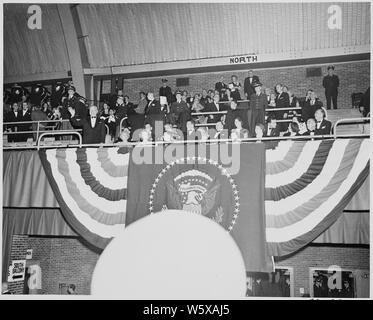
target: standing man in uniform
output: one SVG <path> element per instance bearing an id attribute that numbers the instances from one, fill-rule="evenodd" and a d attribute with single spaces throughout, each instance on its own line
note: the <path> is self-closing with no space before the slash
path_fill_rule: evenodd
<path id="1" fill-rule="evenodd" d="M 255 82 L 259 82 L 259 77 L 255 75 L 253 75 L 253 70 L 249 70 L 248 73 L 248 77 L 245 78 L 244 83 L 244 91 L 246 98 L 246 99 L 250 99 L 251 95 L 256 92 L 255 91 L 254 86 L 253 86 Z"/>
<path id="2" fill-rule="evenodd" d="M 172 101 L 172 92 L 170 87 L 168 86 L 167 85 L 168 80 L 166 79 L 162 79 L 162 87 L 160 87 L 159 92 L 159 97 L 163 96 L 166 97 L 168 105 L 170 105 Z"/>
<path id="3" fill-rule="evenodd" d="M 326 75 L 323 79 L 323 86 L 325 89 L 325 93 L 327 104 L 327 110 L 331 109 L 331 102 L 333 102 L 333 109 L 337 109 L 337 98 L 338 94 L 339 80 L 338 76 L 334 74 L 334 66 L 328 66 L 327 71 L 328 69 L 328 75 Z"/>
<path id="4" fill-rule="evenodd" d="M 267 102 L 266 94 L 261 92 L 262 85 L 260 82 L 256 82 L 253 84 L 255 91 L 250 97 L 250 101 L 248 113 L 247 112 L 248 117 L 249 129 L 251 136 L 255 136 L 255 126 L 259 123 L 263 125 L 265 124 L 265 111 L 268 105 Z"/>

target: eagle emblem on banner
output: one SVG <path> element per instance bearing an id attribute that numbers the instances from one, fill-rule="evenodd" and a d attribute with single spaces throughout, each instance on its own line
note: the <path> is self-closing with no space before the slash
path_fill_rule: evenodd
<path id="1" fill-rule="evenodd" d="M 230 232 L 236 223 L 240 212 L 239 193 L 236 183 L 228 171 L 220 164 L 214 160 L 201 157 L 188 157 L 176 159 L 163 168 L 158 174 L 151 187 L 149 198 L 149 208 L 150 214 L 170 209 L 181 210 L 205 216 L 216 222 L 225 228 Z M 200 161 L 206 162 L 203 166 L 196 168 L 184 167 L 186 161 Z"/>
<path id="2" fill-rule="evenodd" d="M 216 196 L 220 188 L 220 182 L 214 182 L 210 176 L 198 170 L 190 170 L 183 173 L 176 177 L 172 183 L 166 185 L 167 191 L 167 195 L 169 206 L 176 209 L 188 211 L 206 216 L 212 209 L 216 201 Z"/>

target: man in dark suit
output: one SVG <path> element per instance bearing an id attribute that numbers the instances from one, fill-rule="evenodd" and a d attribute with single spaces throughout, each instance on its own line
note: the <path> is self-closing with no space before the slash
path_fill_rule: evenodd
<path id="1" fill-rule="evenodd" d="M 168 80 L 166 79 L 162 79 L 162 87 L 160 87 L 159 92 L 159 97 L 163 96 L 167 98 L 167 103 L 170 105 L 172 101 L 172 92 L 170 87 L 168 86 L 167 85 Z"/>
<path id="2" fill-rule="evenodd" d="M 22 102 L 22 109 L 20 112 L 20 116 L 18 121 L 23 122 L 28 121 L 32 121 L 31 114 L 30 106 L 28 102 Z M 23 124 L 19 124 L 18 127 L 18 131 L 31 131 L 31 123 L 27 123 Z M 26 133 L 24 134 L 20 134 L 19 137 L 19 141 L 27 141 L 28 138 L 32 138 L 32 134 L 28 134 Z"/>
<path id="3" fill-rule="evenodd" d="M 364 117 L 365 117 L 369 116 L 370 112 L 370 87 L 368 87 L 368 88 L 361 99 L 360 103 L 359 104 L 359 109 L 363 116 Z"/>
<path id="4" fill-rule="evenodd" d="M 256 92 L 255 91 L 253 84 L 256 82 L 259 82 L 259 77 L 255 75 L 253 75 L 253 70 L 249 70 L 248 73 L 248 77 L 245 78 L 244 83 L 244 91 L 246 98 L 246 99 L 250 99 L 251 95 Z"/>
<path id="5" fill-rule="evenodd" d="M 123 95 L 123 90 L 119 89 L 118 89 L 116 94 L 111 95 L 109 99 L 109 103 L 110 107 L 114 107 L 116 104 L 118 97 L 123 97 L 124 93 Z"/>
<path id="6" fill-rule="evenodd" d="M 130 96 L 126 95 L 124 97 L 124 104 L 127 110 L 127 115 L 131 115 L 136 114 L 135 108 L 133 103 L 129 101 L 129 97 Z"/>
<path id="7" fill-rule="evenodd" d="M 76 110 L 69 106 L 69 111 L 71 115 L 71 119 L 70 120 L 73 126 L 80 127 L 83 129 L 82 136 L 82 144 L 94 144 L 105 143 L 106 130 L 104 121 L 97 116 L 98 112 L 98 108 L 95 106 L 91 106 L 89 109 L 89 115 L 88 119 L 79 115 L 76 115 Z"/>
<path id="8" fill-rule="evenodd" d="M 145 119 L 144 123 L 147 123 L 151 125 L 151 127 L 157 129 L 156 125 L 156 121 L 162 122 L 163 123 L 159 123 L 159 128 L 163 128 L 163 124 L 166 119 L 165 118 L 166 111 L 165 106 L 162 106 L 159 101 L 154 98 L 154 93 L 150 91 L 147 95 L 148 103 L 145 109 Z"/>
<path id="9" fill-rule="evenodd" d="M 261 92 L 262 84 L 259 82 L 255 82 L 253 85 L 255 89 L 255 93 L 250 96 L 250 104 L 249 109 L 247 113 L 250 133 L 253 136 L 255 136 L 255 126 L 259 123 L 264 125 L 265 121 L 265 111 L 268 105 L 267 103 L 267 99 L 265 94 Z"/>
<path id="10" fill-rule="evenodd" d="M 331 122 L 325 119 L 325 113 L 324 109 L 320 108 L 315 111 L 316 126 L 315 131 L 315 135 L 329 135 L 331 132 Z"/>
<path id="11" fill-rule="evenodd" d="M 182 98 L 182 94 L 179 90 L 175 93 L 176 99 L 176 101 L 171 104 L 170 113 L 170 122 L 175 125 L 177 125 L 178 130 L 179 128 L 185 135 L 186 129 L 186 123 L 190 118 L 190 111 L 186 102 Z"/>
<path id="12" fill-rule="evenodd" d="M 230 136 L 232 129 L 236 128 L 234 122 L 237 117 L 242 117 L 242 111 L 247 111 L 245 110 L 241 110 L 237 109 L 238 103 L 237 105 L 237 101 L 233 100 L 230 103 L 230 107 L 228 108 L 227 113 L 225 117 L 224 128 L 228 130 L 228 136 Z"/>
<path id="13" fill-rule="evenodd" d="M 283 91 L 283 85 L 281 84 L 277 84 L 275 90 L 276 88 L 277 95 L 275 100 L 276 108 L 284 108 L 289 107 L 290 103 L 290 99 L 288 93 Z M 285 118 L 287 115 L 287 111 L 283 110 L 279 110 L 281 111 L 276 111 L 275 114 L 277 120 L 281 120 Z M 287 123 L 279 123 L 277 128 L 281 131 L 286 131 L 287 127 Z"/>
<path id="14" fill-rule="evenodd" d="M 219 82 L 215 83 L 215 90 L 219 91 L 220 96 L 220 100 L 224 100 L 222 99 L 226 94 L 226 89 L 228 88 L 227 84 L 224 83 L 224 76 L 221 76 Z"/>
<path id="15" fill-rule="evenodd" d="M 327 104 L 327 110 L 331 109 L 331 102 L 333 102 L 333 109 L 337 109 L 337 98 L 338 94 L 339 80 L 338 76 L 334 74 L 334 66 L 328 66 L 327 71 L 328 69 L 328 75 L 326 75 L 323 79 L 323 86 L 325 89 L 325 93 Z"/>
<path id="16" fill-rule="evenodd" d="M 269 116 L 266 123 L 265 128 L 264 136 L 267 137 L 278 137 L 280 136 L 280 132 L 278 128 L 277 129 L 277 124 L 276 120 L 274 116 Z"/>
<path id="17" fill-rule="evenodd" d="M 310 91 L 309 98 L 303 103 L 301 108 L 302 108 L 301 112 L 302 114 L 302 118 L 306 121 L 309 119 L 314 117 L 315 111 L 323 106 L 322 102 L 318 99 L 315 92 L 314 91 Z"/>
<path id="18" fill-rule="evenodd" d="M 154 94 L 151 92 L 150 91 L 147 95 L 148 103 L 145 109 L 145 115 L 156 114 L 163 114 L 164 112 L 164 111 L 159 101 L 154 98 Z"/>
<path id="19" fill-rule="evenodd" d="M 227 109 L 225 105 L 226 104 L 219 104 L 220 98 L 219 94 L 215 94 L 212 102 L 207 105 L 204 111 L 209 112 L 213 112 L 226 111 Z M 208 123 L 216 123 L 222 119 L 220 118 L 224 115 L 222 114 L 212 114 L 208 115 Z"/>
<path id="20" fill-rule="evenodd" d="M 278 84 L 277 83 L 276 88 L 277 95 L 275 100 L 276 104 L 276 108 L 285 108 L 289 107 L 290 103 L 290 101 L 288 93 L 283 91 L 283 86 L 282 84 Z M 284 112 L 285 113 L 287 113 L 283 110 L 276 112 L 276 119 L 279 120 L 283 119 Z"/>
<path id="21" fill-rule="evenodd" d="M 12 105 L 12 110 L 10 111 L 5 115 L 4 122 L 19 122 L 21 117 L 21 111 L 19 110 L 19 106 L 17 102 L 13 102 Z M 15 124 L 10 124 L 6 126 L 6 130 L 10 132 L 15 132 L 20 131 L 17 125 Z M 20 141 L 19 139 L 19 135 L 15 134 L 9 134 L 8 137 L 8 142 L 16 142 Z"/>
<path id="22" fill-rule="evenodd" d="M 197 138 L 197 132 L 195 128 L 195 123 L 193 119 L 191 119 L 186 122 L 186 131 L 184 135 L 184 139 L 187 140 L 196 140 Z"/>

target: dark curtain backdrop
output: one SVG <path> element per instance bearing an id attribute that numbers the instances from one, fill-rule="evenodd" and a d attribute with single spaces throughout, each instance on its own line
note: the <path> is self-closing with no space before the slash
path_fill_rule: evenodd
<path id="1" fill-rule="evenodd" d="M 58 208 L 59 206 L 52 189 L 48 181 L 39 156 L 38 151 L 29 150 L 23 151 L 3 151 L 3 207 L 18 207 L 50 208 Z"/>

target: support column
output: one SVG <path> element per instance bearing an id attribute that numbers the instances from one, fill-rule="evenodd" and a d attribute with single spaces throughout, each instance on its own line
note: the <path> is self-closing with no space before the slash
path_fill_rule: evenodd
<path id="1" fill-rule="evenodd" d="M 83 68 L 80 49 L 79 48 L 78 38 L 69 4 L 57 4 L 57 6 L 62 26 L 67 49 L 68 56 L 69 60 L 72 79 L 78 93 L 84 96 L 86 96 L 85 84 L 84 79 Z"/>

